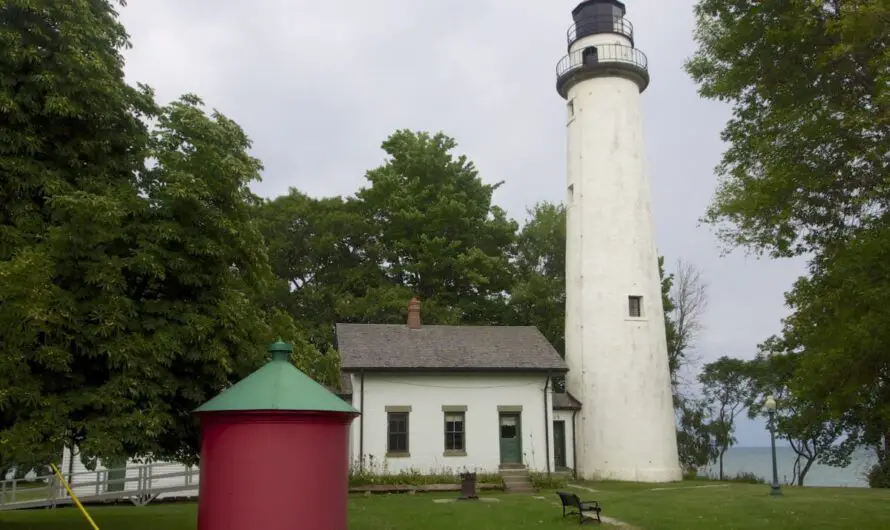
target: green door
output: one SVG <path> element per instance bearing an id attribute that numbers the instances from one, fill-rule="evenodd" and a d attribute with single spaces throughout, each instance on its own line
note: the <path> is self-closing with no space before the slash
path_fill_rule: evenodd
<path id="1" fill-rule="evenodd" d="M 566 451 L 565 428 L 565 420 L 557 420 L 553 422 L 553 429 L 555 466 L 557 470 L 566 468 Z"/>
<path id="2" fill-rule="evenodd" d="M 501 464 L 522 464 L 521 432 L 520 413 L 509 413 L 502 412 L 499 419 L 500 447 Z"/>

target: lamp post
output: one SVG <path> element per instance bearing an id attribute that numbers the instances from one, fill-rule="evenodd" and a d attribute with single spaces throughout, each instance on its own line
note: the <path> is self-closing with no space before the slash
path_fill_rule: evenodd
<path id="1" fill-rule="evenodd" d="M 772 468 L 773 476 L 770 494 L 776 496 L 782 494 L 778 480 L 776 452 L 775 435 L 775 417 L 777 405 L 776 401 L 772 395 L 771 395 L 766 398 L 765 407 L 769 417 L 768 424 L 768 428 L 771 434 Z"/>

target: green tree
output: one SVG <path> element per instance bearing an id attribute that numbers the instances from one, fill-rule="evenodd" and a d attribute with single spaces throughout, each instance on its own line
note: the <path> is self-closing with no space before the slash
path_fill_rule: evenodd
<path id="1" fill-rule="evenodd" d="M 711 413 L 709 404 L 705 401 L 686 398 L 680 398 L 677 402 L 676 406 L 678 418 L 677 439 L 679 460 L 687 474 L 695 475 L 699 468 L 703 467 L 716 460 L 720 455 L 710 415 Z"/>
<path id="2" fill-rule="evenodd" d="M 363 297 L 348 297 L 338 306 L 340 314 L 354 320 L 392 321 L 404 318 L 406 304 L 412 294 L 417 295 L 424 304 L 426 322 L 497 324 L 505 318 L 506 294 L 513 283 L 510 258 L 518 225 L 509 219 L 502 209 L 492 204 L 492 194 L 501 184 L 484 184 L 473 165 L 464 155 L 453 156 L 456 141 L 444 135 L 398 130 L 385 140 L 381 146 L 389 157 L 383 165 L 367 172 L 368 186 L 358 191 L 359 212 L 371 222 L 366 250 L 368 256 L 376 261 L 388 282 L 384 287 L 369 290 Z"/>
<path id="3" fill-rule="evenodd" d="M 788 351 L 786 344 L 779 337 L 771 337 L 761 347 L 761 351 L 756 358 L 748 362 L 748 369 L 753 383 L 746 404 L 749 418 L 767 418 L 763 407 L 768 396 L 772 395 L 778 403 L 775 415 L 775 424 L 777 437 L 788 441 L 795 454 L 792 481 L 802 486 L 813 463 L 842 467 L 849 465 L 851 454 L 855 446 L 855 438 L 844 438 L 845 430 L 844 422 L 835 420 L 824 403 L 810 400 L 793 392 L 790 385 L 796 374 L 798 366 L 803 356 L 801 352 Z"/>
<path id="4" fill-rule="evenodd" d="M 126 269 L 129 311 L 120 317 L 119 335 L 108 341 L 104 348 L 124 357 L 126 370 L 122 383 L 140 380 L 139 392 L 123 403 L 138 414 L 132 419 L 139 424 L 109 424 L 108 431 L 124 442 L 125 455 L 143 454 L 180 460 L 192 460 L 197 454 L 197 431 L 186 413 L 256 368 L 266 358 L 265 346 L 278 335 L 295 345 L 294 362 L 322 383 L 333 384 L 336 371 L 335 360 L 324 358 L 302 338 L 291 317 L 271 307 L 270 290 L 275 281 L 256 214 L 260 199 L 250 191 L 249 184 L 258 179 L 262 164 L 248 154 L 252 142 L 237 124 L 217 111 L 206 114 L 199 98 L 188 94 L 164 108 L 152 139 L 150 156 L 155 162 L 140 173 L 140 194 L 143 199 L 140 222 L 132 225 L 136 247 Z M 86 454 L 105 454 L 85 442 L 80 449 Z M 90 433 L 103 425 L 102 419 L 89 421 Z M 109 389 L 99 388 L 97 395 L 107 395 Z M 112 372 L 111 382 L 119 376 Z"/>
<path id="5" fill-rule="evenodd" d="M 334 322 L 343 319 L 339 311 L 344 300 L 364 297 L 369 290 L 378 289 L 385 284 L 386 279 L 373 256 L 368 255 L 369 222 L 361 214 L 358 201 L 336 197 L 315 199 L 292 188 L 288 194 L 263 203 L 259 209 L 264 234 L 272 266 L 276 276 L 282 280 L 275 288 L 277 306 L 293 315 L 299 326 L 306 331 L 308 339 L 323 352 L 334 345 Z M 401 305 L 407 303 L 403 295 Z"/>
<path id="6" fill-rule="evenodd" d="M 790 385 L 794 394 L 816 403 L 822 403 L 830 410 L 835 421 L 843 421 L 851 437 L 875 451 L 878 457 L 878 469 L 890 468 L 890 327 L 890 313 L 885 302 L 890 294 L 890 219 L 884 225 L 876 225 L 863 230 L 847 245 L 828 258 L 817 259 L 811 268 L 811 277 L 799 279 L 786 299 L 793 312 L 786 320 L 783 335 L 789 349 L 804 351 L 794 378 Z M 889 481 L 882 486 L 890 487 Z"/>
<path id="7" fill-rule="evenodd" d="M 70 437 L 69 427 L 72 410 L 92 406 L 72 378 L 72 371 L 91 377 L 98 353 L 91 347 L 112 331 L 105 326 L 110 314 L 119 311 L 115 282 L 121 282 L 121 261 L 128 256 L 126 227 L 137 204 L 134 176 L 143 162 L 150 134 L 141 119 L 156 113 L 150 91 L 144 87 L 135 89 L 125 84 L 120 49 L 127 45 L 127 36 L 110 2 L 82 0 L 66 2 L 19 0 L 6 2 L 0 8 L 0 70 L 6 82 L 0 84 L 0 246 L 0 432 L 0 467 L 16 463 L 22 467 L 56 458 Z"/>
<path id="8" fill-rule="evenodd" d="M 712 425 L 715 444 L 718 450 L 719 472 L 719 479 L 724 479 L 724 470 L 723 459 L 726 452 L 736 441 L 734 436 L 735 420 L 740 413 L 745 410 L 752 382 L 748 365 L 743 360 L 722 356 L 717 360 L 705 365 L 698 378 L 702 386 L 705 401 L 712 409 Z"/>
<path id="9" fill-rule="evenodd" d="M 798 398 L 826 404 L 834 421 L 847 422 L 852 436 L 879 452 L 878 475 L 889 476 L 890 465 L 884 455 L 890 454 L 886 351 L 889 345 L 881 292 L 888 279 L 886 243 L 890 236 L 890 180 L 890 32 L 890 4 L 880 0 L 770 1 L 702 0 L 696 5 L 698 49 L 686 66 L 704 97 L 730 102 L 734 112 L 722 135 L 729 147 L 717 169 L 721 181 L 704 219 L 717 226 L 724 242 L 777 257 L 802 256 L 809 259 L 809 277 L 799 280 L 787 298 L 794 313 L 786 322 L 783 338 L 793 351 L 803 352 L 790 390 Z"/>
<path id="10" fill-rule="evenodd" d="M 672 293 L 675 277 L 674 273 L 666 273 L 664 266 L 664 257 L 659 255 L 658 262 L 659 271 L 661 282 L 661 290 L 665 325 L 666 335 L 666 342 L 669 361 L 669 367 L 674 398 L 675 408 L 677 404 L 677 374 L 679 367 L 679 360 L 682 353 L 678 338 L 677 325 L 674 320 L 673 313 L 676 307 Z"/>
<path id="11" fill-rule="evenodd" d="M 295 190 L 262 205 L 259 210 L 273 268 L 280 279 L 275 298 L 277 306 L 287 310 L 309 333 L 312 343 L 323 350 L 333 344 L 334 322 L 401 323 L 405 320 L 408 300 L 417 295 L 423 303 L 423 322 L 430 324 L 496 324 L 508 321 L 507 298 L 514 281 L 513 257 L 517 225 L 492 203 L 492 194 L 499 184 L 485 185 L 466 156 L 453 156 L 454 140 L 444 135 L 401 130 L 392 134 L 381 145 L 388 156 L 384 164 L 367 172 L 368 185 L 349 198 L 311 198 Z"/>
<path id="12" fill-rule="evenodd" d="M 695 7 L 697 51 L 686 65 L 702 96 L 731 103 L 734 114 L 722 134 L 729 147 L 717 169 L 721 182 L 704 220 L 719 226 L 722 237 L 728 243 L 777 256 L 807 255 L 841 245 L 856 231 L 882 219 L 890 202 L 887 154 L 890 150 L 890 52 L 890 5 L 881 0 L 791 0 L 768 2 L 749 0 L 700 0 Z"/>
<path id="13" fill-rule="evenodd" d="M 510 323 L 536 326 L 561 355 L 565 356 L 565 321 L 566 213 L 564 205 L 543 202 L 528 210 L 530 218 L 518 233 L 514 263 L 516 282 L 510 291 L 509 306 L 511 312 Z"/>
<path id="14" fill-rule="evenodd" d="M 264 345 L 279 335 L 296 344 L 295 362 L 318 378 L 336 372 L 336 359 L 322 357 L 301 339 L 291 318 L 271 307 L 267 289 L 273 278 L 260 233 L 252 217 L 257 201 L 246 186 L 259 175 L 260 163 L 247 154 L 251 142 L 237 125 L 220 114 L 206 115 L 192 95 L 159 109 L 149 88 L 131 89 L 124 81 L 120 51 L 128 39 L 110 3 L 97 0 L 57 2 L 19 0 L 0 6 L 0 66 L 7 82 L 0 87 L 0 164 L 4 177 L 0 184 L 0 441 L 2 464 L 22 467 L 58 460 L 63 445 L 79 447 L 83 459 L 141 456 L 195 460 L 198 437 L 190 411 L 264 360 Z M 150 131 L 143 118 L 151 118 L 157 125 Z"/>

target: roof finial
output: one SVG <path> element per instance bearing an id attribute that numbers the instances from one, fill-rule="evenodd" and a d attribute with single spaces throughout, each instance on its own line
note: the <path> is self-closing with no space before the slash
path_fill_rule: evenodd
<path id="1" fill-rule="evenodd" d="M 279 337 L 277 341 L 268 346 L 268 351 L 271 353 L 272 361 L 281 361 L 290 362 L 290 354 L 294 351 L 291 345 L 285 342 Z"/>

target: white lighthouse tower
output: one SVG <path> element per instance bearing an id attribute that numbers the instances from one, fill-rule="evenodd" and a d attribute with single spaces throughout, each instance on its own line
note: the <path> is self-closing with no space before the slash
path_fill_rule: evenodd
<path id="1" fill-rule="evenodd" d="M 586 0 L 573 9 L 574 24 L 568 30 L 568 54 L 557 65 L 557 91 L 567 102 L 567 172 L 566 359 L 569 369 L 566 389 L 582 403 L 577 429 L 576 465 L 583 478 L 651 482 L 681 480 L 666 344 L 664 317 L 645 155 L 641 95 L 650 83 L 646 56 L 634 46 L 633 26 L 625 17 L 625 4 L 616 0 Z"/>

